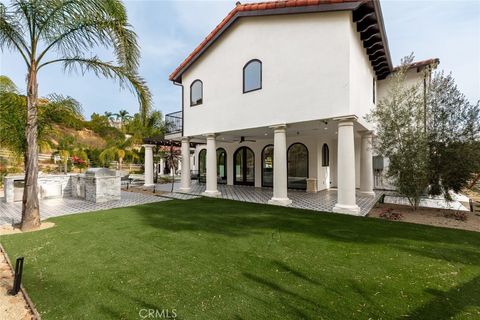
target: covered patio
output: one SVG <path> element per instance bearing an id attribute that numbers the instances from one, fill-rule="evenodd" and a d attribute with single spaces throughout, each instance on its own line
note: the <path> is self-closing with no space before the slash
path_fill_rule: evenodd
<path id="1" fill-rule="evenodd" d="M 374 181 L 372 145 L 373 133 L 365 122 L 355 116 L 314 120 L 220 132 L 187 136 L 181 133 L 167 135 L 167 140 L 145 139 L 145 187 L 152 187 L 154 170 L 153 159 L 154 146 L 174 146 L 181 157 L 181 183 L 177 188 L 179 192 L 199 194 L 206 196 L 248 201 L 364 216 L 380 196 L 374 190 Z M 196 185 L 191 182 L 196 178 L 202 184 Z"/>
<path id="2" fill-rule="evenodd" d="M 292 202 L 288 207 L 312 210 L 326 212 L 334 212 L 333 209 L 337 201 L 337 189 L 321 190 L 316 193 L 309 193 L 299 190 L 289 190 L 288 194 Z M 251 186 L 230 185 L 218 184 L 218 190 L 220 193 L 219 198 L 255 203 L 268 204 L 273 195 L 273 188 L 259 188 Z M 357 192 L 356 198 L 357 204 L 360 208 L 360 215 L 365 217 L 377 202 L 383 193 L 381 192 L 375 192 L 375 196 L 364 196 L 361 192 Z M 174 192 L 178 194 L 183 194 L 202 195 L 205 191 L 207 185 L 194 181 L 191 185 L 191 190 L 187 193 L 182 192 L 180 183 L 174 184 Z M 158 191 L 170 192 L 171 188 L 171 184 L 157 184 L 154 189 Z"/>

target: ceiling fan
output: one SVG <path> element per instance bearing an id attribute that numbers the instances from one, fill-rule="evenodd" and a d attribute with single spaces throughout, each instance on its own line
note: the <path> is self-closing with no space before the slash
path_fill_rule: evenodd
<path id="1" fill-rule="evenodd" d="M 250 142 L 256 142 L 256 140 L 250 139 L 246 139 L 245 136 L 241 136 L 240 139 L 241 140 L 236 139 L 233 141 L 239 141 L 239 143 L 242 143 L 247 141 Z"/>

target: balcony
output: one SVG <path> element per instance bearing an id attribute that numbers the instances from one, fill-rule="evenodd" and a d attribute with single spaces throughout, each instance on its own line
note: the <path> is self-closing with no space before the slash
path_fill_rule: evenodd
<path id="1" fill-rule="evenodd" d="M 167 135 L 182 134 L 183 126 L 183 122 L 182 111 L 178 111 L 176 112 L 170 113 L 165 115 L 165 134 Z"/>

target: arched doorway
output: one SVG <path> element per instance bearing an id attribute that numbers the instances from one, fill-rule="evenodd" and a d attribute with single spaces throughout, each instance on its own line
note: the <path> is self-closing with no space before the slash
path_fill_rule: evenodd
<path id="1" fill-rule="evenodd" d="M 237 149 L 234 155 L 234 184 L 239 185 L 248 185 L 253 186 L 255 182 L 255 161 L 254 152 L 250 148 L 246 147 L 242 147 Z"/>
<path id="2" fill-rule="evenodd" d="M 274 146 L 272 145 L 266 145 L 262 151 L 262 187 L 273 187 L 273 166 Z"/>
<path id="3" fill-rule="evenodd" d="M 217 160 L 217 182 L 221 184 L 226 184 L 227 182 L 227 154 L 224 148 L 219 148 L 216 150 Z"/>
<path id="4" fill-rule="evenodd" d="M 199 153 L 199 157 L 198 162 L 199 166 L 198 173 L 198 179 L 200 183 L 205 183 L 206 181 L 206 149 L 202 149 Z"/>
<path id="5" fill-rule="evenodd" d="M 308 174 L 308 149 L 304 144 L 300 143 L 294 143 L 288 148 L 287 157 L 288 164 L 287 168 L 288 176 L 288 188 L 295 189 L 299 189 L 306 190 Z"/>

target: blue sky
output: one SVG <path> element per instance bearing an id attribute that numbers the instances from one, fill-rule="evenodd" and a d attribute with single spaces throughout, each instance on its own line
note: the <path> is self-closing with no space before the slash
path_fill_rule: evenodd
<path id="1" fill-rule="evenodd" d="M 381 1 L 390 49 L 394 65 L 398 64 L 401 58 L 413 51 L 417 60 L 421 60 L 436 57 L 441 59 L 440 69 L 453 73 L 459 87 L 473 103 L 480 98 L 480 1 L 386 1 Z M 236 1 L 189 1 L 131 0 L 125 2 L 131 23 L 138 35 L 142 54 L 140 72 L 147 80 L 154 97 L 154 109 L 167 113 L 179 110 L 181 106 L 180 89 L 168 82 L 168 74 L 188 55 L 234 6 Z M 138 109 L 138 104 L 134 95 L 127 90 L 120 90 L 117 84 L 111 80 L 99 79 L 92 75 L 63 74 L 61 68 L 52 66 L 42 70 L 39 76 L 39 93 L 44 96 L 53 92 L 74 97 L 81 103 L 87 119 L 94 112 L 100 113 L 125 109 L 134 114 Z M 21 89 L 25 88 L 25 69 L 18 56 L 8 52 L 3 52 L 0 61 L 0 73 L 8 76 L 14 80 Z"/>

